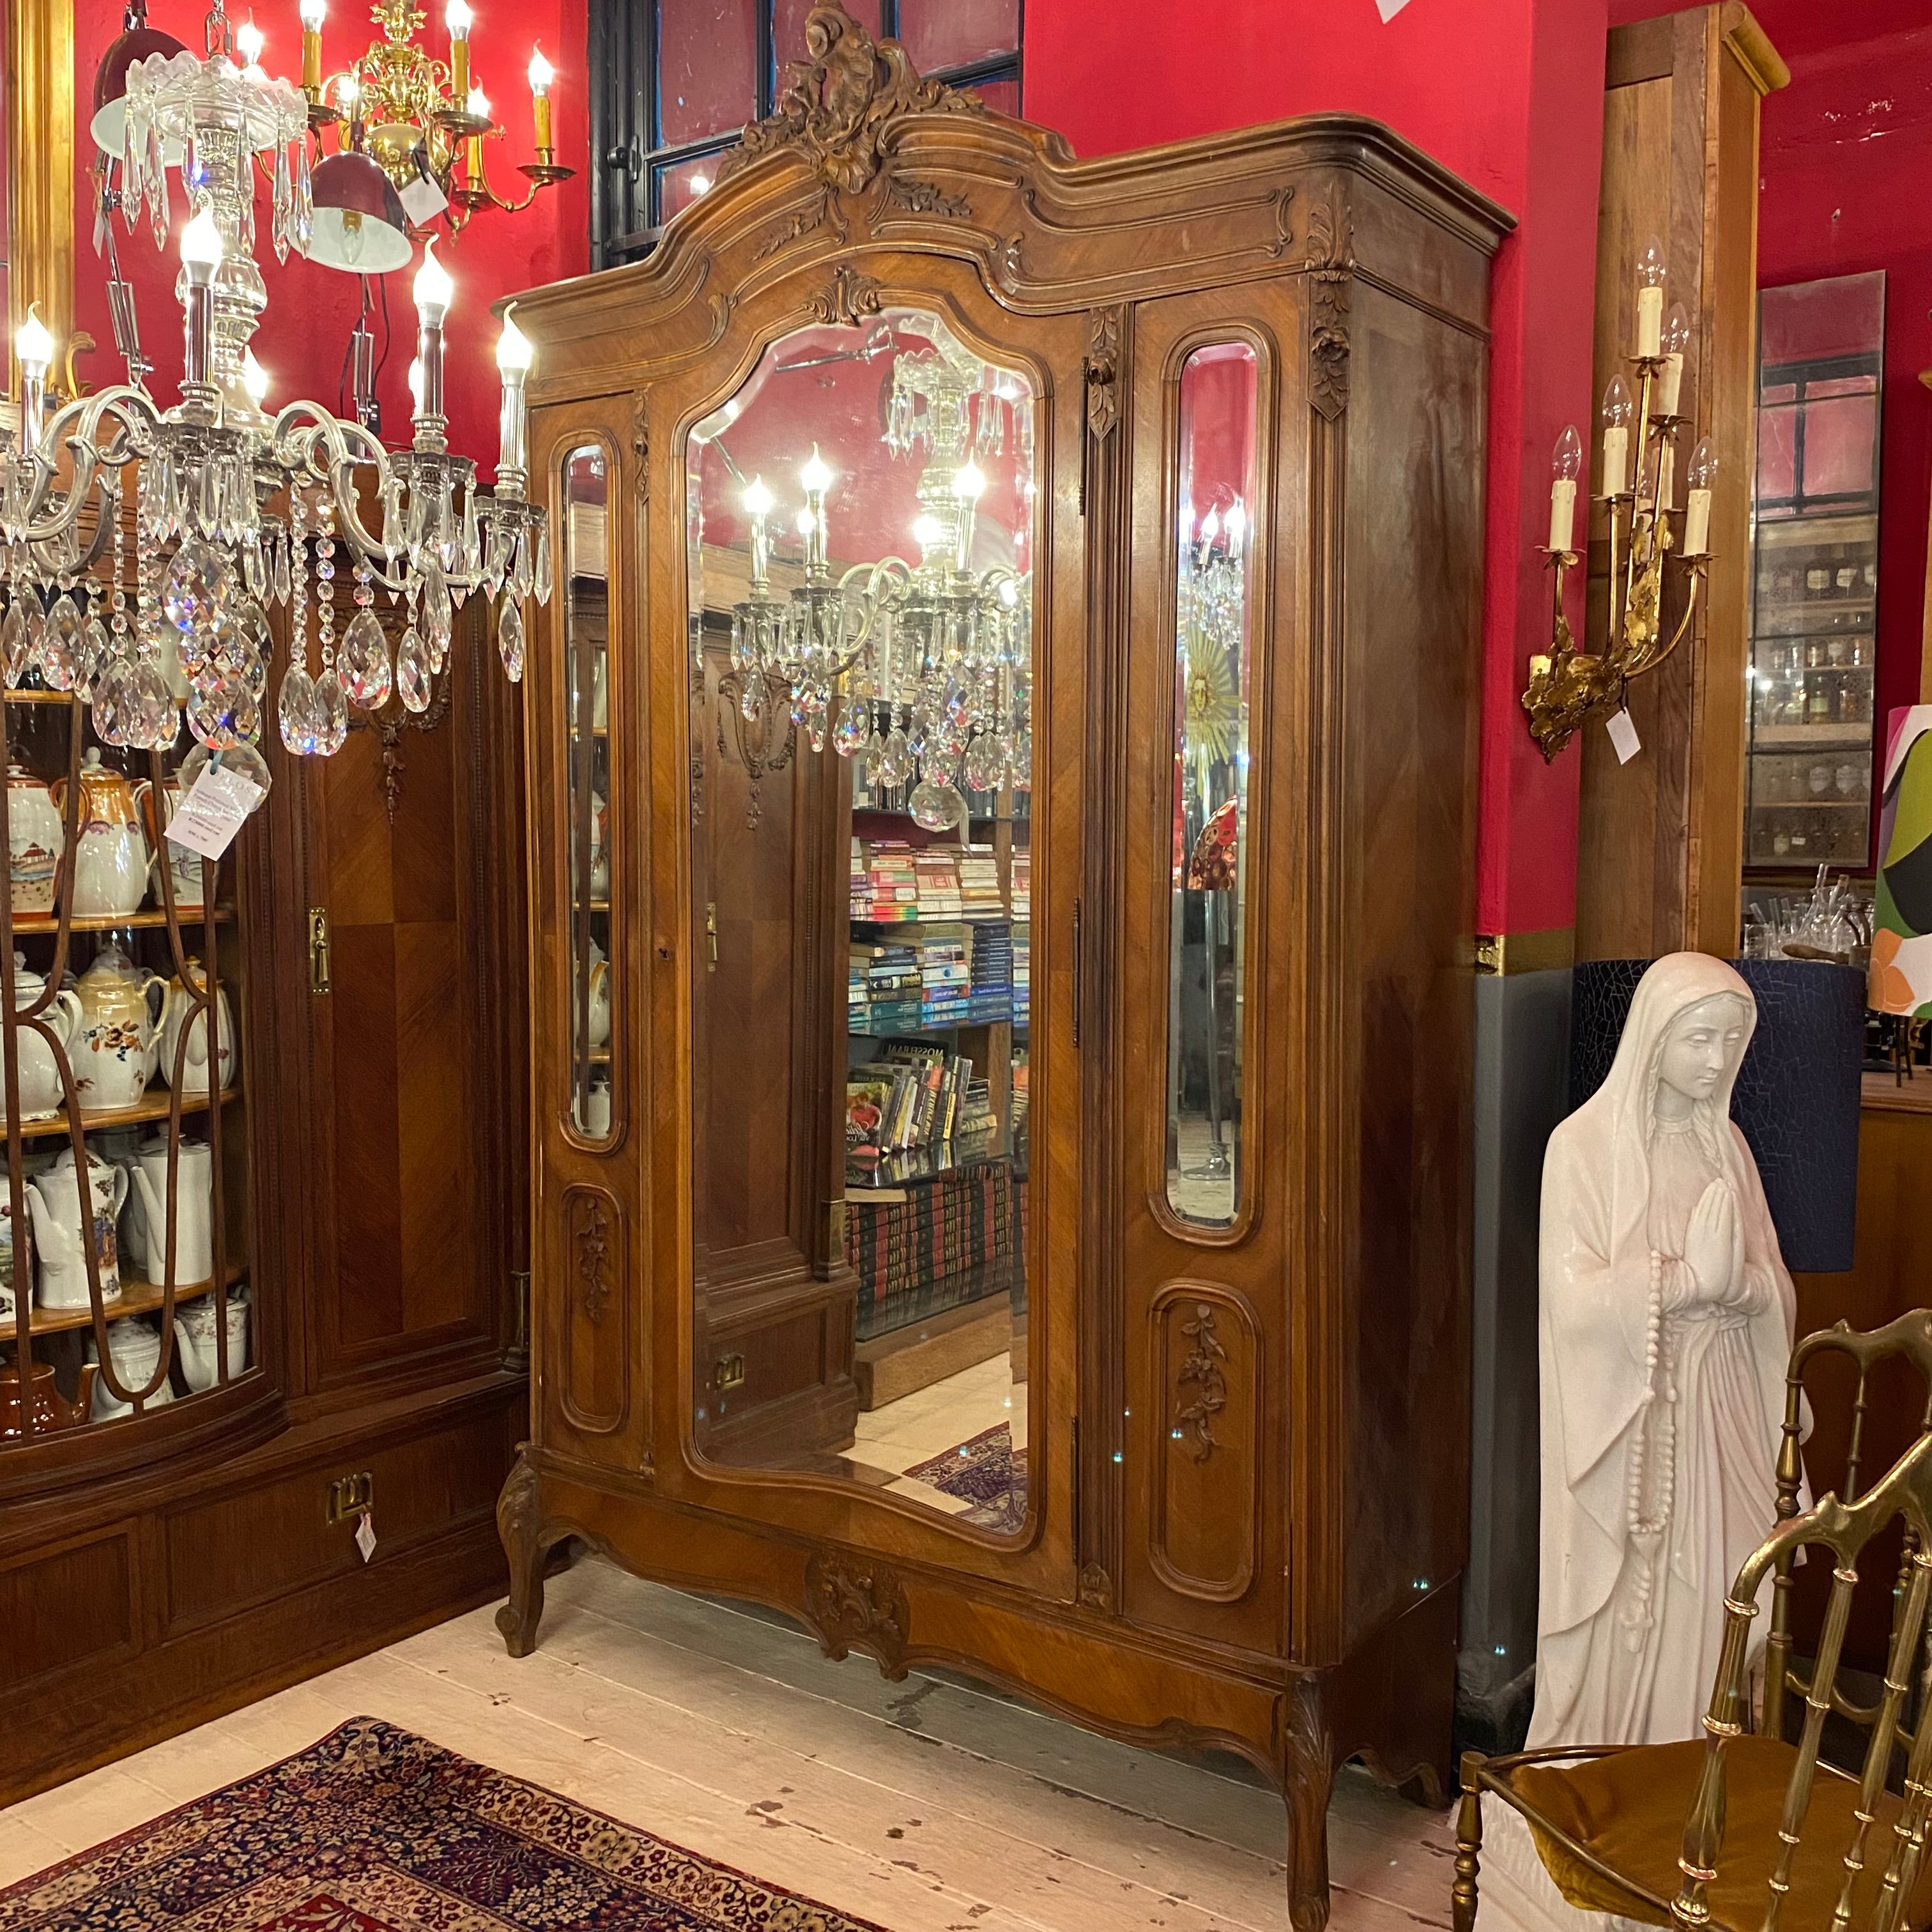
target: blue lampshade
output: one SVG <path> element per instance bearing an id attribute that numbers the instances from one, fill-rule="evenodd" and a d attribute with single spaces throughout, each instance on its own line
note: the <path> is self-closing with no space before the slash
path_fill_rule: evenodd
<path id="1" fill-rule="evenodd" d="M 1744 1133 L 1759 1170 L 1786 1265 L 1792 1272 L 1840 1272 L 1853 1267 L 1866 980 L 1856 969 L 1807 961 L 1746 959 L 1731 962 L 1750 986 L 1757 1004 L 1758 1021 L 1733 1091 L 1732 1116 Z M 1572 1112 L 1594 1093 L 1608 1075 L 1638 982 L 1652 962 L 1626 959 L 1581 962 L 1574 970 L 1570 1099 Z"/>

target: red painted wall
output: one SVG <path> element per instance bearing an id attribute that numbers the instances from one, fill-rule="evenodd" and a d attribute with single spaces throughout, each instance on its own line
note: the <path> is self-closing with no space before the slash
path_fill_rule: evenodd
<path id="1" fill-rule="evenodd" d="M 560 158 L 574 160 L 580 174 L 518 216 L 486 213 L 438 254 L 456 280 L 456 298 L 446 328 L 446 400 L 452 448 L 478 458 L 485 480 L 494 476 L 498 390 L 489 303 L 505 293 L 585 271 L 589 260 L 585 0 L 476 0 L 473 68 L 508 133 L 488 145 L 490 180 L 506 200 L 528 189 L 515 166 L 532 158 L 533 130 L 524 72 L 533 43 L 539 42 L 559 72 L 552 93 Z M 253 346 L 272 380 L 271 404 L 306 395 L 334 407 L 342 392 L 342 359 L 360 302 L 357 278 L 291 256 L 278 264 L 265 238 L 257 248 L 270 304 Z M 93 144 L 85 137 L 96 65 L 122 27 L 121 0 L 74 0 L 76 118 L 76 322 L 101 345 L 81 370 L 93 386 L 125 379 L 113 345 L 105 296 L 105 267 L 92 252 Z M 172 400 L 182 362 L 181 314 L 173 293 L 182 210 L 177 176 L 170 184 L 176 227 L 166 254 L 156 250 L 148 229 L 118 233 L 123 267 L 136 289 L 142 345 L 158 366 L 150 384 L 164 400 Z M 413 267 L 386 278 L 392 345 L 380 388 L 386 440 L 394 446 L 408 442 L 407 369 L 414 352 Z M 277 75 L 299 70 L 299 24 L 293 0 L 268 0 L 253 10 L 267 38 L 262 64 Z M 325 68 L 344 67 L 376 34 L 358 0 L 336 0 L 324 28 Z M 199 51 L 206 8 L 201 0 L 152 0 L 150 20 Z M 439 4 L 431 4 L 425 44 L 440 58 L 448 55 Z M 379 314 L 375 324 L 379 358 L 383 340 Z M 266 235 L 266 193 L 257 212 Z"/>
<path id="2" fill-rule="evenodd" d="M 1546 581 L 1530 548 L 1547 536 L 1548 453 L 1564 423 L 1588 416 L 1606 0 L 1412 0 L 1384 25 L 1373 0 L 1226 0 L 1209 16 L 1160 0 L 1029 0 L 1026 11 L 1026 108 L 1029 117 L 1062 130 L 1082 153 L 1100 153 L 1323 110 L 1358 111 L 1384 120 L 1516 214 L 1520 224 L 1497 257 L 1493 292 L 1478 927 L 1495 932 L 1566 926 L 1574 920 L 1577 761 L 1573 754 L 1546 769 L 1528 736 L 1518 702 L 1529 655 L 1547 640 Z"/>

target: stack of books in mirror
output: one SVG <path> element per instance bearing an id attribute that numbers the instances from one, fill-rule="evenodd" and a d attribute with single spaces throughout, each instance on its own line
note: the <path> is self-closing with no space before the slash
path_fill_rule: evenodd
<path id="1" fill-rule="evenodd" d="M 1024 1023 L 1028 1018 L 1030 998 L 1030 922 L 1017 920 L 1012 929 L 1012 1017 L 1016 1024 Z"/>
<path id="2" fill-rule="evenodd" d="M 908 941 L 856 937 L 848 947 L 848 1030 L 853 1033 L 886 1033 L 898 1030 L 916 1030 L 922 1022 L 923 980 L 919 951 Z"/>
<path id="3" fill-rule="evenodd" d="M 920 916 L 920 883 L 916 867 L 914 848 L 904 842 L 888 840 L 868 842 L 855 836 L 852 842 L 850 917 L 874 924 L 911 921 Z"/>
<path id="4" fill-rule="evenodd" d="M 1016 921 L 1030 917 L 1030 855 L 1028 848 L 1016 846 L 1012 854 L 1011 864 L 1012 898 L 1011 914 Z"/>
<path id="5" fill-rule="evenodd" d="M 959 892 L 962 915 L 970 921 L 985 919 L 1004 920 L 1007 914 L 1000 890 L 997 859 L 991 846 L 968 846 L 961 848 L 958 859 Z"/>
<path id="6" fill-rule="evenodd" d="M 980 921 L 967 927 L 970 934 L 970 974 L 968 998 L 968 1018 L 974 1024 L 1004 1022 L 1012 1018 L 1014 1009 L 1014 949 L 1012 929 L 1003 922 Z"/>

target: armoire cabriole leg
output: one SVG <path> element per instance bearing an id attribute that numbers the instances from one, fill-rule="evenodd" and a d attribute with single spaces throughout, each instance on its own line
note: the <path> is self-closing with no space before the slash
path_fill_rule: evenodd
<path id="1" fill-rule="evenodd" d="M 1326 1825 L 1333 1777 L 1333 1739 L 1323 1708 L 1320 1678 L 1309 1676 L 1297 1679 L 1288 1694 L 1283 1757 L 1283 1782 L 1290 1836 L 1288 1862 L 1290 1922 L 1294 1932 L 1322 1932 L 1330 1919 Z"/>
<path id="2" fill-rule="evenodd" d="M 552 1539 L 543 1536 L 542 1484 L 524 1444 L 500 1496 L 496 1514 L 500 1535 L 507 1558 L 510 1576 L 509 1599 L 497 1612 L 496 1621 L 511 1657 L 522 1658 L 532 1651 L 544 1609 L 545 1560 Z"/>
<path id="3" fill-rule="evenodd" d="M 1471 1752 L 1462 1756 L 1461 1778 L 1462 1792 L 1458 1816 L 1452 1894 L 1452 1932 L 1474 1932 L 1478 1909 L 1479 1857 L 1481 1840 L 1480 1802 L 1476 1776 L 1480 1759 Z"/>

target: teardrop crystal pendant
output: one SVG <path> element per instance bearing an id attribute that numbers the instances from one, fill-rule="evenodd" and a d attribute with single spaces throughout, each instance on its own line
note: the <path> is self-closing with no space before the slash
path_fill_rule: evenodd
<path id="1" fill-rule="evenodd" d="M 130 742 L 125 728 L 136 667 L 131 659 L 119 656 L 110 660 L 96 682 L 92 704 L 92 717 L 95 734 L 103 744 L 123 748 Z"/>
<path id="2" fill-rule="evenodd" d="M 26 669 L 31 640 L 22 601 L 16 596 L 10 604 L 4 620 L 0 621 L 0 665 L 4 665 L 6 686 L 10 688 L 18 688 Z"/>
<path id="3" fill-rule="evenodd" d="M 170 562 L 163 585 L 162 608 L 170 622 L 184 630 L 198 621 L 212 622 L 220 600 L 229 586 L 229 566 L 217 550 L 197 539 L 183 544 Z"/>
<path id="4" fill-rule="evenodd" d="M 428 708 L 433 693 L 433 682 L 426 648 L 418 632 L 412 626 L 406 629 L 398 644 L 394 668 L 395 686 L 404 706 L 410 712 L 420 714 Z"/>
<path id="5" fill-rule="evenodd" d="M 40 632 L 36 662 L 44 681 L 51 690 L 65 692 L 73 688 L 77 673 L 82 625 L 80 614 L 70 597 L 64 592 L 55 602 Z"/>
<path id="6" fill-rule="evenodd" d="M 870 728 L 868 708 L 863 701 L 855 698 L 848 700 L 841 711 L 832 734 L 833 747 L 842 757 L 850 758 L 866 745 Z"/>
<path id="7" fill-rule="evenodd" d="M 326 757 L 333 756 L 341 748 L 348 733 L 347 697 L 335 670 L 326 668 L 316 680 L 314 711 L 316 754 Z"/>
<path id="8" fill-rule="evenodd" d="M 886 737 L 880 762 L 879 781 L 895 789 L 903 784 L 913 770 L 914 755 L 904 730 L 896 724 Z"/>
<path id="9" fill-rule="evenodd" d="M 190 790 L 211 764 L 247 778 L 256 788 L 259 794 L 248 807 L 250 813 L 259 808 L 272 784 L 272 775 L 265 758 L 254 745 L 244 740 L 229 748 L 213 751 L 197 742 L 184 757 L 179 768 L 179 782 L 183 795 Z"/>
<path id="10" fill-rule="evenodd" d="M 84 699 L 91 698 L 95 682 L 106 664 L 112 648 L 110 632 L 98 615 L 89 617 L 83 632 L 74 688 Z"/>
<path id="11" fill-rule="evenodd" d="M 284 674 L 278 699 L 278 724 L 283 743 L 290 752 L 300 755 L 314 755 L 316 751 L 315 683 L 303 665 L 292 664 Z"/>
<path id="12" fill-rule="evenodd" d="M 260 726 L 256 703 L 244 680 L 233 673 L 225 673 L 200 683 L 191 694 L 185 711 L 190 730 L 196 740 L 212 749 L 226 750 L 254 736 Z"/>
<path id="13" fill-rule="evenodd" d="M 525 631 L 520 608 L 514 598 L 506 598 L 501 608 L 498 626 L 498 640 L 500 652 L 506 675 L 512 683 L 521 682 L 525 659 Z"/>
<path id="14" fill-rule="evenodd" d="M 392 675 L 387 644 L 380 622 L 369 609 L 359 610 L 349 623 L 338 653 L 338 669 L 350 700 L 361 708 L 374 710 L 386 703 L 392 690 Z"/>
<path id="15" fill-rule="evenodd" d="M 123 713 L 127 744 L 136 748 L 167 749 L 179 735 L 180 713 L 166 680 L 159 665 L 145 659 L 136 665 Z"/>

